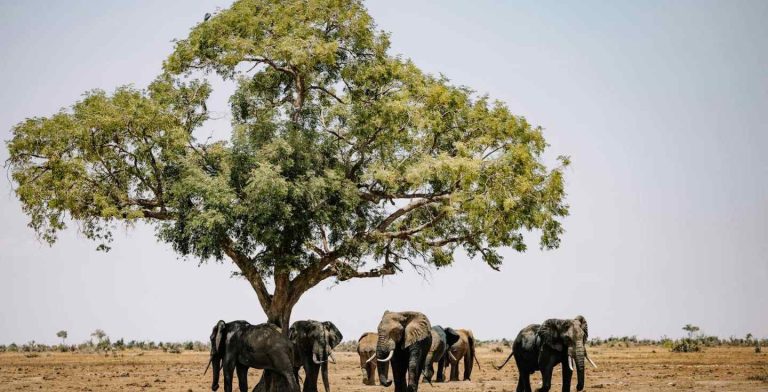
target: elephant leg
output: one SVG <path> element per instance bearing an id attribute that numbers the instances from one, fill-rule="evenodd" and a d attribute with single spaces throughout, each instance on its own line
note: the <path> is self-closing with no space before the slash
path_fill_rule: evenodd
<path id="1" fill-rule="evenodd" d="M 368 383 L 367 385 L 375 385 L 376 383 L 376 367 L 375 362 L 367 363 Z"/>
<path id="2" fill-rule="evenodd" d="M 435 373 L 434 368 L 434 363 L 430 362 L 427 364 L 425 364 L 424 379 L 423 383 L 424 382 L 431 382 L 432 377 Z"/>
<path id="3" fill-rule="evenodd" d="M 437 366 L 437 372 L 436 381 L 439 382 L 445 382 L 444 369 L 446 361 L 445 354 L 443 357 L 439 359 Z"/>
<path id="4" fill-rule="evenodd" d="M 236 367 L 238 382 L 240 392 L 248 392 L 247 379 L 248 367 L 241 364 L 237 364 Z"/>
<path id="5" fill-rule="evenodd" d="M 570 368 L 568 361 L 568 357 L 567 355 L 562 358 L 560 363 L 562 367 L 562 392 L 569 392 L 573 372 Z"/>
<path id="6" fill-rule="evenodd" d="M 281 375 L 285 379 L 287 384 L 289 388 L 289 392 L 300 392 L 300 391 L 296 376 L 293 371 L 289 370 L 282 370 L 280 371 L 275 371 L 275 373 Z"/>
<path id="7" fill-rule="evenodd" d="M 455 362 L 453 361 L 450 362 L 450 381 L 459 381 L 458 373 L 459 371 L 459 363 L 458 358 Z"/>
<path id="8" fill-rule="evenodd" d="M 406 392 L 406 388 L 407 386 L 406 382 L 407 370 L 408 363 L 407 362 L 407 358 L 397 358 L 397 355 L 394 356 L 396 357 L 391 360 L 391 366 L 393 374 L 394 386 L 394 392 Z"/>
<path id="9" fill-rule="evenodd" d="M 224 383 L 224 392 L 232 392 L 233 379 L 235 368 L 234 359 L 226 359 L 223 367 Z"/>
<path id="10" fill-rule="evenodd" d="M 526 390 L 527 380 L 529 378 L 528 374 L 524 373 L 525 372 L 520 371 L 518 375 L 518 381 L 516 389 L 516 392 L 529 392 Z"/>
<path id="11" fill-rule="evenodd" d="M 328 375 L 328 362 L 324 362 L 321 366 L 321 372 L 324 389 L 325 392 L 330 392 L 330 389 Z"/>
<path id="12" fill-rule="evenodd" d="M 474 359 L 470 350 L 465 354 L 464 359 L 464 371 L 463 380 L 467 381 L 470 380 L 472 371 L 473 369 Z"/>
<path id="13" fill-rule="evenodd" d="M 558 363 L 559 359 L 556 355 L 549 354 L 542 352 L 539 361 L 542 377 L 542 388 L 539 389 L 540 392 L 548 392 L 551 387 L 551 380 L 553 372 L 554 366 Z"/>
<path id="14" fill-rule="evenodd" d="M 408 383 L 407 392 L 418 392 L 419 381 L 423 373 L 429 349 L 431 345 L 431 336 L 419 342 L 412 345 L 408 351 Z"/>

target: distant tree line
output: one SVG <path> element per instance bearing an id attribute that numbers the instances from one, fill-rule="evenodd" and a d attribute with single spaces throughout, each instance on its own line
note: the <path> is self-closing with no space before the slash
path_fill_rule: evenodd
<path id="1" fill-rule="evenodd" d="M 64 343 L 68 335 L 67 331 L 63 330 L 56 333 L 56 336 L 62 339 L 62 344 L 50 345 L 38 343 L 33 340 L 23 344 L 12 343 L 8 345 L 0 344 L 0 352 L 19 352 L 32 354 L 43 352 L 51 352 L 56 351 L 61 352 L 102 353 L 116 353 L 120 351 L 135 349 L 145 351 L 160 350 L 171 353 L 180 353 L 183 351 L 209 351 L 211 346 L 207 343 L 198 341 L 170 342 L 140 341 L 134 340 L 126 341 L 122 338 L 113 342 L 105 332 L 101 329 L 97 329 L 90 334 L 91 339 L 79 344 L 74 344 L 68 345 Z"/>

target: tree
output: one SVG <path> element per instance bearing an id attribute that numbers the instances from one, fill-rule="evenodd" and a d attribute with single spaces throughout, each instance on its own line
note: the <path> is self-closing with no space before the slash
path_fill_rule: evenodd
<path id="1" fill-rule="evenodd" d="M 98 343 L 102 342 L 106 336 L 106 334 L 103 330 L 99 329 L 97 329 L 93 332 L 92 332 L 90 336 L 96 338 Z"/>
<path id="2" fill-rule="evenodd" d="M 548 169 L 541 158 L 547 145 L 540 128 L 513 114 L 503 103 L 450 84 L 446 78 L 424 74 L 411 62 L 390 54 L 388 35 L 378 31 L 360 0 L 240 0 L 194 27 L 187 38 L 177 41 L 173 52 L 164 63 L 164 73 L 144 90 L 124 86 L 111 94 L 96 90 L 86 93 L 82 100 L 52 116 L 28 119 L 13 128 L 9 161 L 18 196 L 34 230 L 51 244 L 69 220 L 77 221 L 83 233 L 108 251 L 116 223 L 148 222 L 157 228 L 158 237 L 181 255 L 220 262 L 227 256 L 251 285 L 269 322 L 287 328 L 293 307 L 305 292 L 323 281 L 381 277 L 401 272 L 404 265 L 445 267 L 453 263 L 458 248 L 496 270 L 503 263 L 498 251 L 502 246 L 525 252 L 524 232 L 538 231 L 543 250 L 558 247 L 563 230 L 559 219 L 568 214 L 561 171 L 569 159 L 560 156 L 558 165 Z M 211 89 L 208 83 L 191 77 L 213 72 L 238 86 L 230 100 L 233 117 L 230 141 L 206 142 L 195 139 L 194 132 L 209 117 L 205 104 Z"/>
<path id="3" fill-rule="evenodd" d="M 66 330 L 61 330 L 56 333 L 56 336 L 62 339 L 62 345 L 66 344 L 65 343 L 66 337 L 67 339 L 68 334 Z"/>
<path id="4" fill-rule="evenodd" d="M 701 329 L 697 326 L 690 324 L 686 324 L 682 329 L 688 332 L 689 338 L 691 339 L 693 338 L 695 333 Z"/>

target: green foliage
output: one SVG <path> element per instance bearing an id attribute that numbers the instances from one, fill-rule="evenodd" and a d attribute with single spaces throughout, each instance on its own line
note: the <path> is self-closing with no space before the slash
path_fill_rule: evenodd
<path id="1" fill-rule="evenodd" d="M 29 119 L 15 126 L 9 145 L 11 170 L 17 194 L 31 220 L 30 226 L 43 238 L 52 243 L 69 218 L 78 222 L 85 235 L 107 250 L 115 223 L 154 222 L 160 239 L 171 244 L 178 253 L 206 259 L 230 256 L 253 286 L 271 321 L 276 321 L 274 312 L 288 312 L 303 292 L 327 278 L 343 280 L 395 274 L 404 263 L 450 266 L 458 247 L 497 270 L 502 263 L 499 247 L 526 251 L 523 233 L 538 231 L 542 249 L 558 247 L 563 230 L 560 220 L 568 214 L 562 173 L 570 158 L 559 157 L 560 165 L 549 169 L 541 160 L 547 146 L 542 129 L 511 113 L 504 103 L 451 84 L 448 79 L 425 74 L 409 61 L 389 54 L 389 36 L 379 31 L 359 0 L 241 0 L 193 28 L 187 38 L 178 41 L 164 65 L 166 72 L 145 90 L 123 87 L 110 94 L 100 91 L 87 92 L 82 101 L 50 117 Z M 184 77 L 200 71 L 216 73 L 238 86 L 230 101 L 233 117 L 231 138 L 228 142 L 200 143 L 192 133 L 207 118 L 205 102 L 211 90 L 204 81 L 183 82 Z M 275 276 L 274 294 L 266 293 L 264 277 Z"/>
<path id="2" fill-rule="evenodd" d="M 66 330 L 61 330 L 57 332 L 56 336 L 62 339 L 62 346 L 68 335 Z"/>

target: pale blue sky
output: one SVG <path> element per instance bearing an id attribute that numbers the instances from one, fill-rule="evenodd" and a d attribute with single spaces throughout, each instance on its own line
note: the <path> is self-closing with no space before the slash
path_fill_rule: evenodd
<path id="1" fill-rule="evenodd" d="M 453 268 L 435 271 L 427 282 L 411 271 L 396 279 L 352 281 L 334 287 L 329 281 L 310 291 L 295 308 L 293 319 L 333 320 L 349 340 L 375 328 L 383 310 L 421 310 L 436 324 L 472 328 L 480 339 L 513 337 L 522 326 L 552 317 L 587 316 L 592 335 L 682 336 L 682 325 L 693 322 L 708 334 L 768 336 L 768 146 L 768 47 L 768 2 L 762 1 L 525 1 L 407 1 L 379 0 L 366 2 L 379 27 L 392 33 L 392 51 L 411 58 L 422 68 L 507 102 L 513 111 L 544 127 L 551 155 L 570 154 L 574 163 L 567 173 L 568 200 L 572 207 L 561 249 L 553 251 L 503 252 L 507 257 L 501 273 L 462 258 Z M 67 329 L 73 342 L 83 341 L 97 327 L 116 338 L 165 340 L 204 339 L 217 319 L 265 320 L 248 283 L 229 277 L 233 267 L 179 260 L 166 245 L 155 242 L 152 228 L 120 229 L 112 253 L 100 253 L 72 227 L 52 249 L 36 240 L 4 175 L 0 187 L 0 343 L 36 341 L 55 342 L 56 330 Z M 142 88 L 156 75 L 175 38 L 181 38 L 204 14 L 229 1 L 0 1 L 0 136 L 8 140 L 10 127 L 26 117 L 51 114 L 94 87 L 109 90 L 130 82 Z M 229 87 L 217 83 L 209 108 L 222 115 L 204 131 L 224 139 L 229 133 L 226 99 Z"/>

